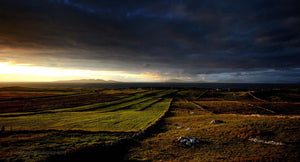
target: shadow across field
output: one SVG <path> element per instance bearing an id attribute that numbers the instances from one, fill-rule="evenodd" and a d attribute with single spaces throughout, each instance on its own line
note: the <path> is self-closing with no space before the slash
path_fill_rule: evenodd
<path id="1" fill-rule="evenodd" d="M 59 162 L 64 162 L 85 161 L 124 161 L 124 157 L 127 153 L 127 151 L 131 145 L 136 144 L 137 141 L 132 139 L 125 139 L 127 140 L 123 140 L 116 145 L 99 144 L 90 146 L 85 146 L 76 150 L 67 153 L 62 155 L 57 155 L 49 157 L 45 160 L 42 161 L 50 162 L 54 161 Z"/>

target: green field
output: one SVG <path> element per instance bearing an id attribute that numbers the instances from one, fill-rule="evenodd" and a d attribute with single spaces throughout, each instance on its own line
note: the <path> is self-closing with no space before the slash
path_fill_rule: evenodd
<path id="1" fill-rule="evenodd" d="M 5 136 L 2 136 L 0 140 L 1 146 L 0 151 L 1 149 L 0 160 L 3 161 L 34 161 L 45 160 L 48 156 L 63 155 L 69 152 L 73 152 L 80 148 L 92 146 L 103 143 L 107 143 L 116 141 L 120 138 L 133 135 L 132 133 L 124 132 L 95 133 L 85 132 L 74 132 L 56 131 L 52 131 L 32 132 L 16 132 L 13 134 Z"/>
<path id="2" fill-rule="evenodd" d="M 170 105 L 171 98 L 165 98 L 156 103 L 161 97 L 173 93 L 175 90 L 170 90 L 166 91 L 156 91 L 144 92 L 131 97 L 119 100 L 77 107 L 72 108 L 51 110 L 43 112 L 26 113 L 2 113 L 0 119 L 0 125 L 15 130 L 73 130 L 96 131 L 136 131 L 144 129 L 163 113 Z"/>
<path id="3" fill-rule="evenodd" d="M 156 90 L 146 91 L 144 90 L 136 92 L 129 90 L 105 90 L 100 92 L 103 95 L 115 95 L 112 100 L 104 102 L 97 102 L 87 105 L 78 106 L 65 108 L 66 107 L 44 110 L 26 111 L 3 113 L 0 114 L 0 126 L 7 130 L 2 134 L 1 143 L 1 157 L 13 160 L 20 159 L 29 160 L 31 156 L 34 160 L 47 157 L 47 154 L 37 155 L 31 155 L 31 153 L 38 150 L 43 151 L 59 150 L 64 151 L 72 150 L 87 145 L 91 145 L 103 142 L 111 142 L 116 140 L 121 137 L 129 136 L 133 133 L 146 129 L 150 125 L 167 111 L 171 103 L 172 98 L 176 90 Z M 56 98 L 63 102 L 66 97 L 76 97 L 81 94 L 68 93 Z M 29 100 L 40 100 L 35 96 L 26 98 Z M 89 95 L 95 95 L 95 93 L 101 97 L 98 92 L 92 92 L 88 91 Z M 25 154 L 20 153 L 20 150 L 25 151 Z M 81 131 L 75 134 L 74 131 Z M 23 92 L 23 95 L 29 94 Z M 49 96 L 51 100 L 53 96 Z M 30 155 L 26 155 L 29 151 Z"/>

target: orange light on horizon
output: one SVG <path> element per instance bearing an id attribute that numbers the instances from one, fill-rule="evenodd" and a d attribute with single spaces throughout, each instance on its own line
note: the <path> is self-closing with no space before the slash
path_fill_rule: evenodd
<path id="1" fill-rule="evenodd" d="M 133 81 L 154 81 L 160 79 L 159 75 L 151 73 L 147 73 L 135 74 L 129 73 L 122 71 L 111 71 L 91 70 L 69 69 L 37 66 L 29 64 L 14 64 L 10 62 L 0 62 L 0 82 L 14 82 L 43 81 L 43 82 L 50 81 L 69 80 L 84 79 L 99 79 L 110 80 Z"/>

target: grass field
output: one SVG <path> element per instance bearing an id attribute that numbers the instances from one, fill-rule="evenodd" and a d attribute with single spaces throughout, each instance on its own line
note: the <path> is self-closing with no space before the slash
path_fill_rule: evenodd
<path id="1" fill-rule="evenodd" d="M 233 101 L 237 100 L 242 101 L 250 101 L 254 99 L 250 96 L 249 96 L 247 91 L 228 92 L 225 91 L 219 92 L 211 90 L 209 91 L 208 91 L 204 94 L 201 97 L 201 101 L 206 101 L 204 100 L 211 101 Z"/>
<path id="2" fill-rule="evenodd" d="M 272 112 L 269 112 L 263 109 L 258 108 L 252 105 L 249 105 L 249 102 L 230 101 L 196 101 L 195 103 L 199 104 L 201 106 L 205 109 L 214 113 L 219 114 L 230 114 L 234 113 L 243 114 L 269 114 Z"/>
<path id="3" fill-rule="evenodd" d="M 7 100 L 0 100 L 0 112 L 17 112 L 40 111 L 49 110 L 53 109 L 72 108 L 80 106 L 89 105 L 96 103 L 101 103 L 109 101 L 118 99 L 125 98 L 145 92 L 141 90 L 135 90 L 129 89 L 121 91 L 116 89 L 114 93 L 112 90 L 90 89 L 65 89 L 67 90 L 59 89 L 44 89 L 44 92 L 40 89 L 30 89 L 30 91 L 24 91 L 28 88 L 20 88 L 13 87 L 10 91 L 6 88 L 1 88 L 6 91 L 0 91 L 0 97 L 5 98 L 6 95 Z"/>
<path id="4" fill-rule="evenodd" d="M 130 148 L 128 159 L 135 161 L 225 161 L 295 161 L 299 160 L 299 147 L 300 133 L 299 135 L 300 122 L 300 118 L 281 118 L 269 116 L 267 117 L 245 116 L 226 114 L 211 114 L 204 111 L 179 98 L 173 102 L 169 116 L 165 120 L 161 127 L 161 132 L 156 134 L 149 138 L 140 142 L 137 146 Z M 177 143 L 176 140 L 179 136 L 195 137 L 200 140 L 200 143 L 191 147 L 185 147 Z M 264 140 L 282 142 L 287 145 L 281 146 L 271 145 L 256 143 L 248 140 L 251 138 L 256 138 Z M 226 123 L 211 125 L 210 122 L 215 119 L 224 121 Z M 192 130 L 185 130 L 190 127 Z M 178 130 L 178 126 L 183 127 Z M 196 112 L 192 114 L 189 112 Z"/>
<path id="5" fill-rule="evenodd" d="M 43 160 L 50 156 L 64 154 L 74 151 L 82 147 L 86 147 L 91 146 L 97 144 L 113 142 L 120 138 L 133 135 L 132 133 L 124 132 L 95 133 L 87 132 L 77 132 L 55 131 L 31 131 L 27 132 L 17 132 L 13 134 L 1 137 L 0 140 L 1 146 L 0 159 L 6 161 L 36 161 Z"/>
<path id="6" fill-rule="evenodd" d="M 174 90 L 170 90 L 166 91 L 152 91 L 140 93 L 134 96 L 123 99 L 96 104 L 64 109 L 58 109 L 51 111 L 16 113 L 2 113 L 0 119 L 0 125 L 15 130 L 71 130 L 100 131 L 136 131 L 143 129 L 158 117 L 163 112 L 164 112 L 170 103 L 171 98 L 165 98 L 156 103 L 152 102 L 152 100 L 156 100 L 174 92 Z M 146 105 L 148 108 L 144 109 Z"/>
<path id="7" fill-rule="evenodd" d="M 47 157 L 47 154 L 38 155 L 36 152 L 37 150 L 48 153 L 55 150 L 64 151 L 72 150 L 87 145 L 92 145 L 96 143 L 114 141 L 121 137 L 130 136 L 133 132 L 137 132 L 145 129 L 165 112 L 169 108 L 172 97 L 176 90 L 155 90 L 151 91 L 139 90 L 103 90 L 99 91 L 87 91 L 83 93 L 72 93 L 62 96 L 55 97 L 49 96 L 45 98 L 38 98 L 27 95 L 27 100 L 33 100 L 36 102 L 50 106 L 49 102 L 43 102 L 55 99 L 61 102 L 71 102 L 70 98 L 79 100 L 72 104 L 77 105 L 77 102 L 82 102 L 79 106 L 69 107 L 53 105 L 53 107 L 44 109 L 35 109 L 34 111 L 30 108 L 23 111 L 2 113 L 0 115 L 0 126 L 6 128 L 6 134 L 2 135 L 0 142 L 3 147 L 1 147 L 1 157 L 9 159 L 21 159 L 25 160 L 31 157 L 35 160 Z M 86 95 L 90 97 L 95 96 L 101 99 L 94 100 L 92 104 L 85 104 L 91 102 L 81 101 L 82 95 Z M 72 133 L 71 130 L 76 131 L 84 131 L 89 133 Z M 103 100 L 107 95 L 112 95 L 108 100 Z M 21 152 L 29 153 L 28 157 Z M 43 93 L 41 92 L 29 92 L 32 93 Z M 35 152 L 37 155 L 31 155 Z"/>
<path id="8" fill-rule="evenodd" d="M 273 90 L 268 89 L 264 89 L 256 90 L 254 93 L 254 95 L 265 100 L 275 102 L 299 102 L 300 100 L 300 95 L 297 88 L 293 89 L 284 90 L 280 89 L 271 89 Z"/>
<path id="9" fill-rule="evenodd" d="M 94 147 L 98 144 L 113 142 L 124 137 L 130 137 L 135 133 L 147 128 L 169 110 L 165 119 L 146 139 L 136 140 L 137 144 L 132 145 L 124 160 L 143 161 L 255 161 L 299 161 L 300 120 L 299 116 L 299 107 L 300 103 L 296 101 L 298 91 L 284 91 L 285 96 L 291 96 L 295 98 L 272 101 L 264 95 L 262 90 L 251 93 L 257 97 L 263 98 L 263 100 L 257 100 L 246 91 L 220 91 L 201 89 L 146 89 L 142 90 L 132 89 L 121 89 L 115 90 L 88 88 L 46 88 L 42 89 L 34 88 L 11 87 L 0 89 L 1 104 L 0 109 L 0 125 L 2 129 L 0 136 L 0 160 L 9 161 L 39 161 L 58 154 L 73 152 L 81 148 Z M 175 139 L 180 136 L 196 137 L 200 143 L 191 147 L 185 147 L 178 144 Z M 249 141 L 250 137 L 262 140 L 281 142 L 286 145 L 271 145 Z M 212 125 L 208 123 L 215 119 L 224 121 L 224 123 Z M 284 93 L 277 90 L 275 95 Z"/>

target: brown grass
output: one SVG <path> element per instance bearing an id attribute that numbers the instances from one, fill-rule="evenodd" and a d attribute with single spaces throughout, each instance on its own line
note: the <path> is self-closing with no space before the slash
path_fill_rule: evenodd
<path id="1" fill-rule="evenodd" d="M 147 161 L 232 161 L 245 161 L 249 160 L 268 161 L 279 161 L 284 160 L 291 161 L 295 161 L 299 160 L 298 142 L 300 138 L 299 131 L 299 119 L 268 117 L 254 117 L 248 116 L 246 117 L 234 115 L 226 115 L 208 114 L 200 110 L 195 114 L 188 113 L 195 110 L 183 100 L 176 100 L 171 109 L 170 115 L 165 120 L 164 124 L 161 129 L 164 130 L 143 141 L 136 147 L 130 148 L 128 160 Z M 177 136 L 184 136 L 195 137 L 200 140 L 200 144 L 190 147 L 183 147 L 176 142 Z M 286 143 L 286 146 L 277 146 L 254 143 L 247 140 L 253 137 L 266 140 L 272 140 Z M 214 119 L 223 120 L 225 123 L 213 125 L 208 124 Z M 184 129 L 177 129 L 178 125 Z M 189 131 L 185 128 L 193 128 Z"/>
<path id="2" fill-rule="evenodd" d="M 61 108 L 75 107 L 78 106 L 91 104 L 99 102 L 104 102 L 128 96 L 127 94 L 116 94 L 94 93 L 90 93 L 88 94 L 83 94 L 71 95 L 55 97 L 39 98 L 22 100 L 4 101 L 0 101 L 0 113 L 9 112 L 15 112 L 34 111 L 45 110 Z M 28 95 L 27 98 L 31 98 L 29 97 L 33 95 L 30 93 L 25 93 L 22 95 Z"/>

